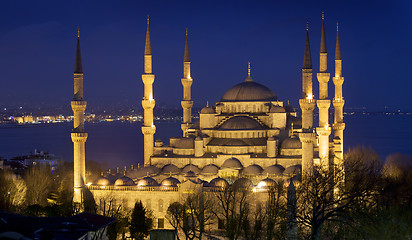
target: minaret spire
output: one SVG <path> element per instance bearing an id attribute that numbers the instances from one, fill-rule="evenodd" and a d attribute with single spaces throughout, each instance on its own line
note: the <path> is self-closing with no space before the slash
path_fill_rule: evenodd
<path id="1" fill-rule="evenodd" d="M 324 11 L 322 11 L 322 22 L 321 39 L 320 52 L 323 53 L 327 53 L 326 46 L 325 30 L 324 23 Z"/>
<path id="2" fill-rule="evenodd" d="M 339 26 L 337 22 L 336 26 L 337 24 L 336 28 L 337 26 L 336 44 L 335 55 L 335 60 L 341 60 L 340 42 L 339 41 Z"/>
<path id="3" fill-rule="evenodd" d="M 191 121 L 191 110 L 193 105 L 193 101 L 191 99 L 191 86 L 193 82 L 193 80 L 191 76 L 190 60 L 188 40 L 188 30 L 186 27 L 186 34 L 184 54 L 183 65 L 184 69 L 183 70 L 183 77 L 181 80 L 181 82 L 183 86 L 183 100 L 181 101 L 181 105 L 183 109 L 183 121 L 181 125 L 182 133 L 183 131 L 183 136 L 186 137 L 188 132 L 187 130 L 190 128 L 192 122 Z"/>
<path id="4" fill-rule="evenodd" d="M 147 17 L 147 29 L 146 34 L 145 51 L 145 55 L 152 55 L 151 46 L 150 36 L 149 23 L 149 14 Z"/>
<path id="5" fill-rule="evenodd" d="M 186 27 L 186 39 L 185 43 L 184 58 L 184 62 L 190 62 L 189 46 L 188 43 L 188 30 Z"/>
<path id="6" fill-rule="evenodd" d="M 78 27 L 77 34 L 77 40 L 76 55 L 75 60 L 74 73 L 83 73 L 82 68 L 81 54 L 80 45 L 80 31 Z"/>
<path id="7" fill-rule="evenodd" d="M 83 199 L 83 193 L 85 186 L 86 179 L 85 168 L 85 144 L 88 135 L 85 131 L 84 126 L 84 114 L 86 107 L 87 103 L 84 99 L 83 92 L 83 74 L 81 60 L 80 41 L 79 37 L 80 33 L 78 27 L 77 36 L 77 42 L 75 62 L 74 71 L 74 96 L 71 102 L 71 106 L 73 111 L 74 119 L 74 124 L 71 136 L 73 144 L 74 158 L 74 190 L 73 201 L 77 203 L 82 203 Z"/>
<path id="8" fill-rule="evenodd" d="M 306 28 L 306 35 L 305 48 L 303 64 L 303 69 L 312 69 L 311 53 L 310 49 L 309 34 L 309 24 L 307 19 Z"/>

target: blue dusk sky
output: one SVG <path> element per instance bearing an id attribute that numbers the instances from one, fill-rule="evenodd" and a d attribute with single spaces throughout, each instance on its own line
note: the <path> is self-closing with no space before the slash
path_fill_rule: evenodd
<path id="1" fill-rule="evenodd" d="M 91 107 L 119 105 L 139 109 L 143 91 L 143 84 L 141 80 L 147 14 L 149 14 L 153 57 L 153 70 L 155 75 L 154 94 L 157 106 L 180 106 L 182 95 L 183 56 L 185 35 L 185 28 L 189 28 L 189 44 L 193 78 L 192 97 L 197 107 L 206 106 L 206 101 L 215 102 L 232 86 L 244 80 L 247 75 L 247 61 L 251 62 L 252 79 L 267 86 L 282 100 L 298 107 L 298 99 L 301 95 L 301 75 L 306 29 L 306 19 L 308 19 L 314 76 L 313 82 L 315 97 L 318 96 L 318 83 L 315 77 L 319 67 L 321 12 L 325 10 L 325 22 L 328 57 L 328 71 L 334 76 L 334 58 L 336 34 L 336 22 L 338 22 L 343 64 L 345 107 L 366 107 L 370 109 L 390 108 L 412 109 L 410 97 L 412 86 L 411 70 L 412 66 L 412 1 L 212 1 L 136 1 L 132 0 L 104 1 L 47 1 L 10 0 L 1 2 L 0 14 L 0 107 L 49 104 L 68 105 L 73 95 L 73 73 L 77 28 L 80 27 L 80 35 L 83 65 L 85 98 Z M 332 79 L 329 83 L 329 97 L 334 96 Z"/>

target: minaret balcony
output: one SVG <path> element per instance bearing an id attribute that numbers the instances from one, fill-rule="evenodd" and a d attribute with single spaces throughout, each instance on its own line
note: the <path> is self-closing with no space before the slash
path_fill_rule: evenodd
<path id="1" fill-rule="evenodd" d="M 316 100 L 314 99 L 308 98 L 304 98 L 306 99 L 299 99 L 299 103 L 302 110 L 311 111 L 313 111 L 315 107 L 315 104 Z"/>
<path id="2" fill-rule="evenodd" d="M 301 132 L 303 133 L 299 133 L 299 138 L 302 143 L 314 143 L 316 139 L 316 134 L 312 132 Z"/>
<path id="3" fill-rule="evenodd" d="M 334 85 L 343 85 L 344 81 L 344 77 L 333 77 L 333 81 Z"/>
<path id="4" fill-rule="evenodd" d="M 87 102 L 85 101 L 73 100 L 75 101 L 71 101 L 71 106 L 73 111 L 75 112 L 79 111 L 83 111 L 84 112 L 86 108 L 87 104 Z"/>
<path id="5" fill-rule="evenodd" d="M 155 77 L 155 75 L 150 73 L 144 73 L 146 74 L 142 74 L 142 80 L 145 85 L 149 84 L 149 85 L 153 84 Z"/>
<path id="6" fill-rule="evenodd" d="M 324 83 L 328 83 L 330 78 L 330 73 L 322 72 L 318 73 L 317 74 L 317 78 L 319 82 Z"/>
<path id="7" fill-rule="evenodd" d="M 345 104 L 345 100 L 343 99 L 333 99 L 333 105 L 335 109 L 338 108 L 343 108 L 344 104 Z"/>
<path id="8" fill-rule="evenodd" d="M 150 110 L 154 108 L 155 104 L 155 100 L 153 99 L 145 99 L 143 100 L 142 101 L 142 107 L 146 110 Z"/>
<path id="9" fill-rule="evenodd" d="M 182 103 L 181 104 L 182 108 L 187 109 L 192 108 L 193 104 L 193 101 L 190 101 L 184 100 L 180 102 Z"/>
<path id="10" fill-rule="evenodd" d="M 146 135 L 154 135 L 156 130 L 156 128 L 153 124 L 152 126 L 142 126 L 141 129 L 143 134 Z"/>
<path id="11" fill-rule="evenodd" d="M 75 142 L 86 142 L 88 135 L 88 133 L 82 132 L 72 132 L 71 135 L 72 141 Z"/>
<path id="12" fill-rule="evenodd" d="M 318 108 L 321 109 L 326 109 L 330 108 L 330 105 L 331 103 L 329 99 L 320 99 L 316 101 L 317 103 Z"/>
<path id="13" fill-rule="evenodd" d="M 316 131 L 319 136 L 330 136 L 331 132 L 331 128 L 327 125 L 324 126 L 326 127 L 318 127 L 317 126 Z"/>
<path id="14" fill-rule="evenodd" d="M 190 77 L 188 78 L 183 78 L 182 77 L 181 82 L 183 86 L 184 87 L 191 87 L 192 83 L 193 83 L 193 79 Z"/>
<path id="15" fill-rule="evenodd" d="M 343 131 L 345 128 L 345 123 L 339 122 L 338 123 L 334 123 L 333 125 L 333 129 L 335 132 L 338 131 Z"/>

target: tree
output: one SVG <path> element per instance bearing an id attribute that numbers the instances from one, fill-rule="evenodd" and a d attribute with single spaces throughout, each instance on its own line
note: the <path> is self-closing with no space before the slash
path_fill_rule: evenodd
<path id="1" fill-rule="evenodd" d="M 53 189 L 53 180 L 51 174 L 50 168 L 47 164 L 46 166 L 34 166 L 25 171 L 24 180 L 27 187 L 26 197 L 26 201 L 28 205 L 39 205 L 43 207 L 47 205 L 47 198 Z"/>
<path id="2" fill-rule="evenodd" d="M 171 225 L 174 229 L 177 237 L 177 240 L 179 240 L 178 230 L 181 225 L 180 225 L 183 220 L 183 215 L 184 207 L 181 203 L 177 202 L 174 202 L 170 204 L 167 210 L 166 217 L 166 218 Z"/>
<path id="3" fill-rule="evenodd" d="M 145 208 L 140 200 L 135 203 L 135 204 L 131 217 L 129 231 L 130 229 L 130 235 L 134 238 L 140 240 L 142 240 L 146 238 L 153 226 L 154 223 L 151 212 Z"/>
<path id="4" fill-rule="evenodd" d="M 9 171 L 1 170 L 0 171 L 0 209 L 6 211 L 12 211 L 19 208 L 25 203 L 27 188 L 23 179 Z"/>
<path id="5" fill-rule="evenodd" d="M 126 232 L 129 224 L 129 220 L 128 216 L 130 215 L 130 211 L 123 205 L 118 203 L 116 198 L 113 193 L 110 193 L 98 199 L 98 205 L 97 203 L 96 213 L 102 215 L 114 218 L 118 221 L 108 226 L 107 234 L 109 239 L 117 239 L 119 235 L 124 235 Z"/>
<path id="6" fill-rule="evenodd" d="M 249 187 L 239 186 L 232 186 L 222 189 L 215 191 L 215 197 L 216 201 L 215 208 L 213 208 L 213 212 L 216 217 L 224 220 L 224 228 L 225 236 L 231 240 L 235 240 L 238 239 L 242 231 L 242 225 L 248 218 L 250 203 L 249 198 L 251 190 Z"/>
<path id="7" fill-rule="evenodd" d="M 323 226 L 328 223 L 337 222 L 356 228 L 357 224 L 357 216 L 368 213 L 368 209 L 373 208 L 376 203 L 374 200 L 376 194 L 380 176 L 380 170 L 382 165 L 379 157 L 373 150 L 364 148 L 358 148 L 348 152 L 345 158 L 345 167 L 340 166 L 336 166 L 334 170 L 319 168 L 310 175 L 304 177 L 302 182 L 298 188 L 297 193 L 298 200 L 297 207 L 297 219 L 303 228 L 303 234 L 308 234 L 310 239 L 319 239 L 321 235 L 321 231 Z"/>

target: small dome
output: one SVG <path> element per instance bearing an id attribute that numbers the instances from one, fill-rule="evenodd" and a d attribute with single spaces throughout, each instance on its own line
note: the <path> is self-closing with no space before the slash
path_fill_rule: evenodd
<path id="1" fill-rule="evenodd" d="M 109 179 L 105 177 L 101 176 L 95 181 L 95 185 L 104 186 L 110 185 L 111 183 Z"/>
<path id="2" fill-rule="evenodd" d="M 175 148 L 184 149 L 193 149 L 194 147 L 194 139 L 192 138 L 182 138 L 180 139 L 176 142 L 174 146 Z"/>
<path id="3" fill-rule="evenodd" d="M 206 166 L 202 169 L 201 174 L 205 175 L 209 175 L 218 174 L 218 172 L 219 168 L 215 165 L 214 164 L 210 164 Z"/>
<path id="4" fill-rule="evenodd" d="M 266 167 L 262 173 L 264 175 L 268 175 L 266 174 L 273 175 L 279 175 L 283 173 L 285 169 L 283 166 L 277 164 L 275 165 L 268 166 L 267 169 Z"/>
<path id="5" fill-rule="evenodd" d="M 250 166 L 246 167 L 242 170 L 242 174 L 247 175 L 257 175 L 261 173 L 263 169 L 258 165 L 254 164 L 252 165 L 248 165 Z"/>
<path id="6" fill-rule="evenodd" d="M 272 105 L 269 111 L 271 113 L 284 113 L 286 112 L 285 108 L 284 108 L 280 106 Z"/>
<path id="7" fill-rule="evenodd" d="M 131 186 L 135 185 L 134 181 L 128 177 L 124 176 L 122 177 L 117 179 L 114 184 L 116 186 Z"/>
<path id="8" fill-rule="evenodd" d="M 212 187 L 219 187 L 224 188 L 228 186 L 229 185 L 227 181 L 225 179 L 218 177 L 219 178 L 215 178 L 210 181 L 209 185 Z"/>
<path id="9" fill-rule="evenodd" d="M 151 176 L 156 175 L 160 173 L 160 169 L 155 166 L 151 165 L 146 167 L 136 169 L 137 174 L 138 178 L 146 176 Z"/>
<path id="10" fill-rule="evenodd" d="M 153 178 L 149 177 L 144 177 L 144 178 L 138 181 L 137 185 L 140 187 L 159 186 L 158 185 L 158 183 Z"/>
<path id="11" fill-rule="evenodd" d="M 178 183 L 179 185 L 180 183 L 181 182 L 177 179 L 173 177 L 169 177 L 165 179 L 161 182 L 161 186 L 166 187 L 176 187 Z"/>
<path id="12" fill-rule="evenodd" d="M 196 166 L 192 164 L 189 164 L 187 165 L 183 168 L 181 172 L 184 174 L 189 172 L 190 171 L 191 171 L 196 174 L 199 174 L 200 173 L 200 169 Z"/>
<path id="13" fill-rule="evenodd" d="M 268 178 L 266 178 L 262 180 L 258 183 L 257 188 L 265 189 L 277 186 L 278 184 L 275 180 Z"/>
<path id="14" fill-rule="evenodd" d="M 182 170 L 175 165 L 173 164 L 168 164 L 166 165 L 162 168 L 162 173 L 165 174 L 170 174 L 175 175 L 180 174 L 181 171 Z"/>
<path id="15" fill-rule="evenodd" d="M 215 112 L 213 108 L 211 107 L 206 107 L 202 108 L 200 113 L 203 114 L 215 114 Z"/>
<path id="16" fill-rule="evenodd" d="M 302 144 L 300 140 L 297 135 L 292 135 L 291 137 L 284 139 L 282 143 L 281 144 L 281 148 L 286 149 L 300 149 L 302 148 Z"/>
<path id="17" fill-rule="evenodd" d="M 240 178 L 238 179 L 233 183 L 233 187 L 236 188 L 248 188 L 253 186 L 252 181 L 250 179 L 246 178 Z"/>
<path id="18" fill-rule="evenodd" d="M 296 110 L 290 105 L 287 105 L 283 108 L 287 111 L 285 112 L 296 112 Z"/>
<path id="19" fill-rule="evenodd" d="M 241 163 L 238 159 L 234 158 L 230 158 L 226 160 L 225 161 L 221 167 L 222 169 L 224 168 L 228 168 L 239 169 L 243 168 L 242 164 Z"/>
<path id="20" fill-rule="evenodd" d="M 249 117 L 243 116 L 235 116 L 237 117 L 233 117 L 224 122 L 219 128 L 219 129 L 230 130 L 251 129 L 262 129 L 262 126 L 255 120 Z"/>
<path id="21" fill-rule="evenodd" d="M 283 173 L 284 174 L 300 174 L 302 170 L 302 166 L 300 165 L 295 165 L 287 167 Z"/>
<path id="22" fill-rule="evenodd" d="M 247 82 L 243 82 L 236 85 L 231 88 L 225 93 L 221 99 L 221 102 L 234 101 L 276 101 L 277 97 L 270 89 L 263 85 L 253 81 L 249 81 Z"/>

